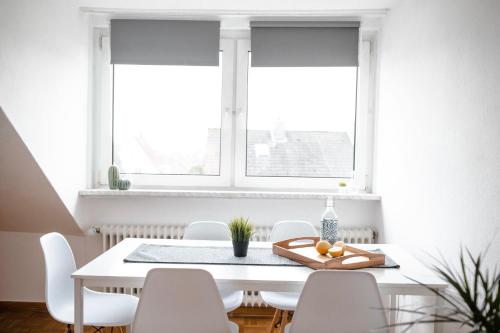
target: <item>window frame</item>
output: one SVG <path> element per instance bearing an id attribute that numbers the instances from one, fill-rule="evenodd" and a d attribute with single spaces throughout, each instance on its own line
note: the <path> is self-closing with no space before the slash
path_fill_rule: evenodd
<path id="1" fill-rule="evenodd" d="M 350 189 L 367 191 L 371 185 L 367 183 L 370 176 L 367 172 L 371 169 L 368 152 L 372 144 L 368 133 L 372 132 L 373 122 L 368 116 L 370 94 L 373 81 L 371 77 L 375 74 L 371 70 L 371 40 L 361 39 L 359 50 L 359 62 L 357 84 L 357 94 L 355 124 L 355 144 L 354 159 L 355 167 L 352 178 L 299 177 L 247 176 L 246 171 L 247 128 L 248 110 L 247 105 L 249 54 L 251 47 L 250 40 L 237 40 L 236 110 L 235 133 L 235 186 L 245 188 L 312 189 L 337 189 L 340 181 L 348 182 Z"/>
<path id="2" fill-rule="evenodd" d="M 220 39 L 220 47 L 222 57 L 221 122 L 220 175 L 179 175 L 120 173 L 123 177 L 130 180 L 132 184 L 144 187 L 229 187 L 231 182 L 232 139 L 232 119 L 233 99 L 235 42 L 229 39 Z M 99 187 L 108 185 L 107 170 L 112 163 L 113 125 L 113 95 L 112 86 L 113 74 L 112 67 L 109 63 L 110 55 L 110 49 L 109 34 L 102 34 L 99 38 L 98 52 L 94 55 L 96 60 L 95 67 L 95 85 L 97 93 L 95 100 L 97 100 L 95 107 L 99 120 L 95 127 L 99 133 L 97 142 L 94 146 L 98 163 L 94 184 Z"/>
<path id="3" fill-rule="evenodd" d="M 223 52 L 222 63 L 223 83 L 221 101 L 221 148 L 220 175 L 171 175 L 121 174 L 125 178 L 130 180 L 134 186 L 145 188 L 206 188 L 272 190 L 337 190 L 339 182 L 344 181 L 349 184 L 347 192 L 370 192 L 372 183 L 374 115 L 376 55 L 374 49 L 376 34 L 360 30 L 358 81 L 355 122 L 355 168 L 352 178 L 271 177 L 246 176 L 246 136 L 247 106 L 248 53 L 250 49 L 250 40 L 247 34 L 227 35 L 221 30 L 220 48 Z M 95 28 L 94 34 L 92 107 L 94 111 L 92 115 L 93 137 L 92 152 L 92 186 L 98 188 L 108 185 L 107 171 L 112 162 L 112 72 L 109 63 L 110 55 L 109 28 Z"/>

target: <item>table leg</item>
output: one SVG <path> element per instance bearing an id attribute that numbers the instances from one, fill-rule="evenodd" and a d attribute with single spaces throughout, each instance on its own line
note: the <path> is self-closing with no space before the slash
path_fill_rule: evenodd
<path id="1" fill-rule="evenodd" d="M 84 333 L 83 326 L 83 299 L 83 285 L 81 279 L 75 278 L 74 281 L 75 285 L 74 286 L 74 333 Z"/>
<path id="2" fill-rule="evenodd" d="M 392 294 L 390 296 L 390 308 L 394 309 L 397 308 L 398 304 L 397 305 L 398 295 Z M 393 310 L 394 311 L 390 311 L 389 316 L 389 324 L 391 325 L 396 324 L 397 318 L 397 312 Z M 396 328 L 393 326 L 391 326 L 389 331 L 390 333 L 394 333 L 396 332 Z"/>
<path id="3" fill-rule="evenodd" d="M 435 313 L 438 314 L 439 314 L 441 307 L 445 304 L 444 300 L 440 297 L 439 296 L 435 296 Z M 434 323 L 434 333 L 443 333 L 444 331 L 444 323 Z"/>

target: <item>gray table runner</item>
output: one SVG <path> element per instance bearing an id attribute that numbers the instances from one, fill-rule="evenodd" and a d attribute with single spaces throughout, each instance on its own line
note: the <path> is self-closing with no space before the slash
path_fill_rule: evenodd
<path id="1" fill-rule="evenodd" d="M 177 246 L 148 244 L 142 244 L 123 260 L 124 262 L 131 263 L 160 263 L 183 264 L 207 264 L 230 265 L 249 265 L 272 266 L 301 266 L 303 265 L 284 257 L 273 254 L 271 249 L 267 248 L 249 248 L 247 257 L 240 258 L 234 257 L 232 247 L 207 247 Z M 385 256 L 385 265 L 375 266 L 382 268 L 399 268 L 399 265 L 393 261 L 390 257 Z M 374 250 L 370 252 L 384 253 L 379 250 Z"/>

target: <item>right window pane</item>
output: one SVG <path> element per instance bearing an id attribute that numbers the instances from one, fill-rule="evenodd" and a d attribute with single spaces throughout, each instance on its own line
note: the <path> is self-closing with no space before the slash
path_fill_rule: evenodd
<path id="1" fill-rule="evenodd" d="M 249 67 L 248 75 L 248 107 L 246 161 L 246 176 L 269 177 L 349 178 L 353 177 L 356 110 L 357 78 L 357 67 Z"/>

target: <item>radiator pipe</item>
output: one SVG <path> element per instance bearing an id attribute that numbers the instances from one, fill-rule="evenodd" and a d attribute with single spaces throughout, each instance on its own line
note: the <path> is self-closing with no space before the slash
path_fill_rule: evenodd
<path id="1" fill-rule="evenodd" d="M 101 232 L 100 227 L 96 226 L 91 226 L 88 230 L 87 228 L 86 234 L 89 235 L 93 235 L 100 234 Z"/>

